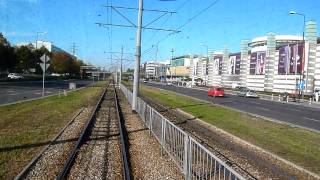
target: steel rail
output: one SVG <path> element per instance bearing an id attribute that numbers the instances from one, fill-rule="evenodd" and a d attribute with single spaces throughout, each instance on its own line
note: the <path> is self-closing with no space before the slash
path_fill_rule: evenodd
<path id="1" fill-rule="evenodd" d="M 92 126 L 98 110 L 106 93 L 108 88 L 111 83 L 111 81 L 106 88 L 105 88 L 96 105 L 94 109 L 94 111 L 92 111 L 89 121 L 88 120 L 83 131 L 79 137 L 77 141 L 76 145 L 73 149 L 68 157 L 67 161 L 65 163 L 63 168 L 60 172 L 56 178 L 58 180 L 66 179 L 71 167 L 72 167 L 73 164 L 79 149 L 83 143 Z"/>
<path id="2" fill-rule="evenodd" d="M 31 160 L 27 166 L 25 166 L 23 170 L 13 179 L 18 180 L 20 180 L 25 178 L 26 176 L 31 170 L 39 160 L 41 158 L 45 151 L 47 151 L 50 146 L 53 145 L 69 125 L 71 125 L 75 120 L 82 112 L 84 109 L 85 108 L 81 108 L 76 114 L 68 123 L 50 142 L 38 155 Z"/>
<path id="3" fill-rule="evenodd" d="M 122 112 L 121 113 L 121 109 L 119 105 L 119 101 L 118 96 L 116 90 L 116 88 L 114 88 L 115 102 L 117 117 L 119 121 L 119 127 L 120 135 L 121 147 L 120 145 L 121 151 L 121 155 L 123 168 L 124 172 L 123 171 L 124 179 L 127 180 L 131 180 L 132 178 L 132 173 L 129 158 L 129 148 L 128 150 L 129 145 L 129 141 L 128 134 L 125 127 L 125 124 Z"/>

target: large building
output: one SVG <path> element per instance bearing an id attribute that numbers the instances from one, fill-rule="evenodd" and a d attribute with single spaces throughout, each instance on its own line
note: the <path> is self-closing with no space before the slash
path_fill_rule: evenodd
<path id="1" fill-rule="evenodd" d="M 191 61 L 191 65 L 189 69 L 189 77 L 193 79 L 193 82 L 199 80 L 201 81 L 203 85 L 206 85 L 208 82 L 208 59 L 207 57 L 199 56 L 192 56 Z"/>
<path id="2" fill-rule="evenodd" d="M 154 79 L 159 78 L 166 77 L 168 67 L 168 63 L 164 62 L 161 62 L 149 61 L 144 64 L 145 73 L 144 74 L 146 78 Z"/>
<path id="3" fill-rule="evenodd" d="M 316 23 L 312 21 L 306 22 L 305 37 L 289 35 L 276 35 L 268 32 L 267 36 L 259 37 L 255 38 L 250 41 L 245 40 L 241 42 L 241 52 L 237 53 L 229 53 L 228 48 L 225 48 L 222 53 L 212 53 L 208 65 L 209 85 L 220 85 L 227 87 L 243 86 L 260 91 L 297 93 L 301 89 L 305 94 L 309 94 L 313 93 L 314 89 L 320 89 L 320 46 L 317 42 Z"/>
<path id="4" fill-rule="evenodd" d="M 56 46 L 51 42 L 38 40 L 38 41 L 32 43 L 28 42 L 21 42 L 16 44 L 16 46 L 20 47 L 21 46 L 27 46 L 32 45 L 34 49 L 42 49 L 40 48 L 44 47 L 50 52 L 63 52 L 68 54 L 72 56 L 74 56 L 64 50 Z"/>
<path id="5" fill-rule="evenodd" d="M 170 63 L 170 67 L 167 75 L 168 75 L 173 78 L 171 79 L 174 81 L 178 81 L 184 78 L 189 77 L 190 73 L 191 62 L 192 56 L 190 55 L 184 55 L 186 56 L 181 56 L 172 58 Z"/>

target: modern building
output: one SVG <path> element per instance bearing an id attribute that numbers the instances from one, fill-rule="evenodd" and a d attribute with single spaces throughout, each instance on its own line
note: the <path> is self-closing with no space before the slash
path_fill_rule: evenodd
<path id="1" fill-rule="evenodd" d="M 164 62 L 161 62 L 149 61 L 144 64 L 145 73 L 144 74 L 145 78 L 155 79 L 157 78 L 166 77 L 168 67 L 168 63 Z"/>
<path id="2" fill-rule="evenodd" d="M 200 79 L 202 84 L 206 85 L 208 81 L 208 59 L 207 57 L 199 56 L 192 56 L 191 61 L 191 65 L 189 69 L 189 77 L 193 79 L 193 81 L 196 81 Z"/>
<path id="3" fill-rule="evenodd" d="M 208 85 L 221 85 L 225 87 L 245 86 L 259 91 L 276 92 L 282 92 L 312 94 L 315 89 L 320 89 L 320 44 L 317 40 L 316 23 L 312 21 L 306 22 L 305 33 L 305 37 L 290 35 L 276 35 L 273 33 L 269 33 L 265 36 L 255 38 L 250 41 L 244 39 L 241 43 L 241 52 L 237 53 L 230 53 L 226 46 L 221 54 L 221 52 L 212 53 L 209 60 L 208 67 Z"/>
<path id="4" fill-rule="evenodd" d="M 184 78 L 185 78 L 189 77 L 190 73 L 191 62 L 192 56 L 190 55 L 184 55 L 186 56 L 181 56 L 172 58 L 170 62 L 170 68 L 169 68 L 167 76 L 170 76 L 170 80 L 172 76 L 172 79 L 174 81 L 178 81 Z"/>
<path id="5" fill-rule="evenodd" d="M 42 49 L 40 48 L 45 47 L 48 51 L 53 53 L 56 52 L 60 52 L 68 54 L 74 58 L 76 59 L 76 56 L 74 56 L 66 51 L 56 46 L 51 42 L 38 40 L 38 41 L 32 43 L 28 42 L 21 42 L 16 44 L 17 47 L 24 46 L 31 46 L 35 49 Z"/>

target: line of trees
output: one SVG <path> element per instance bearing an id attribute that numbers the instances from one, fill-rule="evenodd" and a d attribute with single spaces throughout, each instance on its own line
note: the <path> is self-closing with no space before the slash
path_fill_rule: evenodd
<path id="1" fill-rule="evenodd" d="M 18 47 L 12 47 L 11 45 L 3 35 L 4 34 L 0 33 L 0 74 L 5 74 L 13 72 L 18 73 L 28 73 L 41 74 L 42 72 L 41 67 L 40 69 L 39 63 L 41 63 L 40 58 L 43 54 L 47 54 L 50 58 L 50 66 L 48 70 L 49 72 L 54 73 L 62 74 L 71 77 L 79 77 L 80 73 L 80 66 L 85 65 L 82 60 L 77 60 L 76 58 L 65 52 L 55 52 L 51 53 L 44 47 L 39 48 L 41 49 L 36 49 L 31 43 L 27 45 Z"/>

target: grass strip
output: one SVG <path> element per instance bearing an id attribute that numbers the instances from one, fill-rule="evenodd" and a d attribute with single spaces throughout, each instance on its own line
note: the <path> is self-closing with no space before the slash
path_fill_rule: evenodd
<path id="1" fill-rule="evenodd" d="M 54 96 L 38 100 L 0 107 L 0 179 L 11 179 L 17 175 L 28 162 L 57 134 L 80 108 L 94 105 L 98 98 L 103 87 L 88 87 L 77 91 L 69 92 L 67 96 Z"/>
<path id="2" fill-rule="evenodd" d="M 172 108 L 179 108 L 203 120 L 240 138 L 260 147 L 280 156 L 281 157 L 297 164 L 315 173 L 320 174 L 320 133 L 318 133 L 282 124 L 272 122 L 251 116 L 250 115 L 219 106 L 216 106 L 210 103 L 206 103 L 202 101 L 187 97 L 171 91 L 155 89 L 157 88 L 147 87 L 142 85 L 139 92 L 160 102 L 165 105 Z"/>

